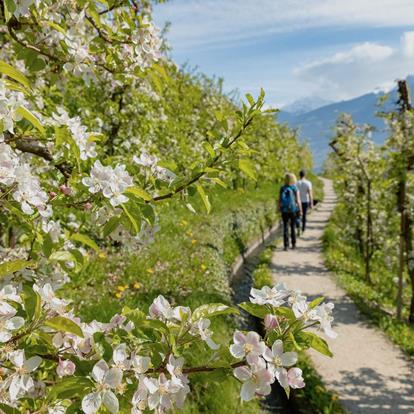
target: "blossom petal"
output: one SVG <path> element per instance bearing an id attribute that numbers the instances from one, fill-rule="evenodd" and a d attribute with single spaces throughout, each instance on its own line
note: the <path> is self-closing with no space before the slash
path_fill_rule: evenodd
<path id="1" fill-rule="evenodd" d="M 246 342 L 246 338 L 244 334 L 241 332 L 240 331 L 236 331 L 233 336 L 233 342 L 236 344 L 244 344 Z"/>
<path id="2" fill-rule="evenodd" d="M 282 355 L 283 351 L 283 344 L 282 340 L 277 340 L 273 343 L 272 347 L 272 351 L 273 355 L 279 357 Z"/>
<path id="3" fill-rule="evenodd" d="M 14 365 L 19 368 L 22 368 L 25 360 L 24 350 L 15 350 L 17 351 L 10 352 L 9 355 L 9 359 L 13 364 Z"/>
<path id="4" fill-rule="evenodd" d="M 5 325 L 6 329 L 11 330 L 15 330 L 21 328 L 24 324 L 25 323 L 24 318 L 17 316 L 15 316 L 6 321 Z"/>
<path id="5" fill-rule="evenodd" d="M 276 378 L 281 386 L 284 388 L 288 388 L 289 386 L 287 370 L 283 368 L 279 367 L 278 367 L 276 368 L 275 369 L 275 374 Z"/>
<path id="6" fill-rule="evenodd" d="M 97 382 L 102 384 L 104 380 L 105 375 L 109 369 L 108 365 L 107 364 L 104 360 L 99 360 L 94 366 L 92 372 L 92 376 L 95 380 Z"/>
<path id="7" fill-rule="evenodd" d="M 33 356 L 24 362 L 24 367 L 28 372 L 32 372 L 38 368 L 42 361 L 42 358 L 38 356 Z"/>
<path id="8" fill-rule="evenodd" d="M 253 399 L 255 395 L 256 386 L 252 381 L 248 381 L 243 384 L 241 388 L 241 394 L 240 392 L 241 400 L 244 401 L 249 401 Z"/>
<path id="9" fill-rule="evenodd" d="M 235 368 L 233 372 L 235 377 L 241 381 L 244 382 L 249 380 L 252 376 L 251 370 L 246 366 L 241 366 L 243 367 L 239 367 Z"/>
<path id="10" fill-rule="evenodd" d="M 230 352 L 232 356 L 239 359 L 244 357 L 245 353 L 243 346 L 239 344 L 234 344 L 230 346 Z"/>
<path id="11" fill-rule="evenodd" d="M 297 361 L 298 357 L 296 352 L 288 352 L 284 353 L 280 356 L 281 362 L 283 366 L 288 367 L 294 365 Z"/>
<path id="12" fill-rule="evenodd" d="M 112 388 L 115 388 L 121 384 L 123 375 L 122 370 L 119 368 L 115 367 L 110 369 L 109 369 L 104 378 L 104 383 L 108 385 Z"/>
<path id="13" fill-rule="evenodd" d="M 119 410 L 119 403 L 117 398 L 115 394 L 111 391 L 107 391 L 103 393 L 102 398 L 102 402 L 105 406 L 110 412 L 112 414 L 117 414 Z"/>
<path id="14" fill-rule="evenodd" d="M 89 394 L 88 394 L 83 398 L 82 403 L 82 410 L 83 410 L 85 414 L 95 414 L 99 409 L 102 403 L 102 398 L 100 393 L 98 392 L 94 392 Z"/>

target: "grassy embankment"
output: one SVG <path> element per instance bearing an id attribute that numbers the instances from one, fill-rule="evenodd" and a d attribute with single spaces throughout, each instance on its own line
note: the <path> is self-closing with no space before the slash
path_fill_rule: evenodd
<path id="1" fill-rule="evenodd" d="M 414 326 L 408 324 L 395 318 L 395 308 L 396 286 L 394 280 L 395 276 L 385 265 L 382 259 L 373 261 L 372 274 L 373 285 L 369 285 L 364 278 L 364 267 L 363 262 L 356 248 L 350 244 L 343 233 L 341 225 L 344 218 L 339 204 L 333 214 L 324 235 L 324 246 L 326 262 L 331 271 L 335 273 L 339 282 L 353 299 L 359 308 L 373 323 L 379 327 L 397 344 L 409 355 L 414 356 Z M 403 315 L 408 313 L 408 302 L 410 295 L 410 288 L 408 283 L 404 290 L 404 297 L 405 307 Z"/>

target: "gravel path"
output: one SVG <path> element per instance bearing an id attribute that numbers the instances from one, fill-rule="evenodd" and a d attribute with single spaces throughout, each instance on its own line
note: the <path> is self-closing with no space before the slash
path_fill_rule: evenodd
<path id="1" fill-rule="evenodd" d="M 414 414 L 414 363 L 410 360 L 377 329 L 371 326 L 344 291 L 337 284 L 324 266 L 320 239 L 336 201 L 331 182 L 324 179 L 325 199 L 321 206 L 309 217 L 308 228 L 304 235 L 298 242 L 297 250 L 284 252 L 279 247 L 273 256 L 272 267 L 275 282 L 285 282 L 289 288 L 298 289 L 311 297 L 322 295 L 335 303 L 334 315 L 335 319 L 334 329 L 339 334 L 337 339 L 328 341 L 334 355 L 332 359 L 311 351 L 311 356 L 315 366 L 328 388 L 338 394 L 344 406 L 350 413 L 379 414 Z"/>

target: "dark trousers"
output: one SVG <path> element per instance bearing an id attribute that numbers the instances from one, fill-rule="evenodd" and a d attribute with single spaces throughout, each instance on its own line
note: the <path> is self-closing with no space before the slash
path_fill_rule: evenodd
<path id="1" fill-rule="evenodd" d="M 307 211 L 310 205 L 310 203 L 308 202 L 302 202 L 302 232 L 304 232 L 306 228 L 306 225 Z"/>
<path id="2" fill-rule="evenodd" d="M 282 211 L 283 230 L 284 242 L 284 247 L 289 247 L 289 231 L 290 229 L 290 234 L 292 246 L 293 248 L 296 244 L 296 213 L 283 213 Z"/>

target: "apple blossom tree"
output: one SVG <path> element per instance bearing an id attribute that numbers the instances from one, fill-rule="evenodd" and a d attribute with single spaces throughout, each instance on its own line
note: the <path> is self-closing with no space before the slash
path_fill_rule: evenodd
<path id="1" fill-rule="evenodd" d="M 215 343 L 210 319 L 240 311 L 220 303 L 206 304 L 194 309 L 181 306 L 174 307 L 160 294 L 146 312 L 126 307 L 107 323 L 96 321 L 85 323 L 74 312 L 69 301 L 59 295 L 59 289 L 94 255 L 104 257 L 106 240 L 150 240 L 157 227 L 157 205 L 177 197 L 192 210 L 188 197 L 198 193 L 208 213 L 211 207 L 207 191 L 214 185 L 224 186 L 238 174 L 255 179 L 270 171 L 256 168 L 266 160 L 262 150 L 271 144 L 297 145 L 275 133 L 272 141 L 249 146 L 249 137 L 264 125 L 273 133 L 275 128 L 263 108 L 264 92 L 256 99 L 249 95 L 240 107 L 221 95 L 218 84 L 209 84 L 210 93 L 198 95 L 196 102 L 211 109 L 209 117 L 200 117 L 172 85 L 174 79 L 179 79 L 181 89 L 188 91 L 192 86 L 164 53 L 166 47 L 158 29 L 151 20 L 150 1 L 0 0 L 0 319 L 0 412 L 38 413 L 163 412 L 182 407 L 191 389 L 191 374 L 218 372 L 233 375 L 241 384 L 241 399 L 245 401 L 271 393 L 271 384 L 277 380 L 286 391 L 304 386 L 301 370 L 295 367 L 297 351 L 311 347 L 327 355 L 331 354 L 325 341 L 309 327 L 319 328 L 332 338 L 332 304 L 323 304 L 323 297 L 312 301 L 282 285 L 251 291 L 251 302 L 239 304 L 240 308 L 263 320 L 265 334 L 235 331 L 231 345 Z M 189 362 L 194 351 L 206 354 L 206 365 L 194 366 Z M 178 104 L 182 109 L 172 120 L 169 114 Z"/>

